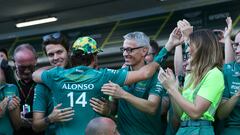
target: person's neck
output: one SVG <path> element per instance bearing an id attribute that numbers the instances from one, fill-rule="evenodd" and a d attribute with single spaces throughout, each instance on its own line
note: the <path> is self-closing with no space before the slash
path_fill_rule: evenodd
<path id="1" fill-rule="evenodd" d="M 133 71 L 138 70 L 145 65 L 145 61 L 144 60 L 135 65 L 132 65 L 131 67 Z"/>
<path id="2" fill-rule="evenodd" d="M 91 65 L 87 65 L 89 66 L 87 67 L 94 68 L 94 64 L 89 64 Z"/>

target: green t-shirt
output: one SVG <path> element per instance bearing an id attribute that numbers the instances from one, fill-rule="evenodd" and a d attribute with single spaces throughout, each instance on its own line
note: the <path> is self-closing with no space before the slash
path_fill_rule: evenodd
<path id="1" fill-rule="evenodd" d="M 57 127 L 56 133 L 59 135 L 83 135 L 86 127 L 89 121 L 95 117 L 99 116 L 92 108 L 89 101 L 92 97 L 99 98 L 105 96 L 101 91 L 102 85 L 111 81 L 120 85 L 124 84 L 127 74 L 127 70 L 120 70 L 104 69 L 96 70 L 89 67 L 84 66 L 80 66 L 65 70 L 60 67 L 56 67 L 50 70 L 43 72 L 42 77 L 43 83 L 49 87 L 53 94 L 54 100 L 57 104 L 62 103 L 62 107 L 71 107 L 75 110 L 73 120 L 69 121 L 70 122 L 57 123 L 58 129 Z"/>
<path id="2" fill-rule="evenodd" d="M 34 93 L 34 98 L 33 102 L 34 100 L 33 107 L 33 112 L 43 112 L 47 115 L 46 116 L 50 114 L 52 111 L 54 107 L 53 103 L 53 99 L 52 94 L 49 88 L 47 87 L 42 84 L 38 84 L 35 86 Z"/>
<path id="3" fill-rule="evenodd" d="M 224 81 L 223 74 L 219 69 L 215 67 L 207 73 L 201 81 L 196 87 L 195 89 L 191 88 L 193 87 L 192 85 L 188 88 L 183 90 L 182 94 L 185 99 L 192 103 L 194 103 L 195 98 L 194 96 L 194 92 L 197 91 L 196 95 L 200 96 L 207 100 L 211 102 L 210 106 L 206 112 L 204 112 L 200 119 L 212 121 L 214 121 L 214 115 L 218 106 L 220 102 L 221 98 L 224 88 Z M 184 111 L 180 119 L 183 121 L 191 119 Z M 186 85 L 190 78 L 190 75 L 187 75 L 185 80 L 186 80 L 184 85 Z"/>
<path id="4" fill-rule="evenodd" d="M 0 119 L 0 134 L 8 135 L 12 135 L 13 133 L 13 128 L 11 124 L 10 116 L 8 110 L 8 108 L 5 113 Z M 0 84 L 0 103 L 4 98 L 5 97 L 19 96 L 18 90 L 16 86 L 13 84 Z"/>
<path id="5" fill-rule="evenodd" d="M 50 92 L 49 88 L 42 84 L 38 84 L 35 86 L 34 93 L 33 108 L 33 112 L 41 112 L 45 114 L 45 118 L 46 117 L 52 112 L 54 107 L 53 98 L 51 91 Z M 52 135 L 54 134 L 56 129 L 55 128 L 55 124 L 51 124 L 51 126 L 50 124 L 46 130 L 45 129 L 45 134 L 48 135 Z"/>
<path id="6" fill-rule="evenodd" d="M 161 106 L 159 103 L 159 107 L 155 115 L 151 115 L 143 112 L 139 110 L 130 103 L 125 100 L 121 99 L 119 99 L 118 103 L 117 124 L 118 130 L 121 135 L 159 135 L 161 132 Z M 155 73 L 153 77 L 147 80 L 141 81 L 128 86 L 124 85 L 123 89 L 129 93 L 137 97 L 142 98 L 147 100 L 149 95 L 152 94 L 161 97 L 163 93 L 163 88 L 157 78 L 158 73 Z"/>
<path id="7" fill-rule="evenodd" d="M 240 89 L 240 63 L 232 62 L 233 63 L 225 64 L 224 67 L 224 73 L 225 85 L 225 89 L 223 94 L 223 98 L 228 99 L 230 98 L 237 93 Z M 226 120 L 224 124 L 227 126 L 240 126 L 240 100 L 238 100 L 238 101 L 234 108 Z"/>

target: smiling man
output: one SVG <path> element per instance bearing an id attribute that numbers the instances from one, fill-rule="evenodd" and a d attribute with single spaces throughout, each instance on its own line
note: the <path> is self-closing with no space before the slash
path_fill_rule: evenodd
<path id="1" fill-rule="evenodd" d="M 74 115 L 73 120 L 66 122 L 58 123 L 58 127 L 55 134 L 62 135 L 83 135 L 86 127 L 89 121 L 96 117 L 100 115 L 94 112 L 90 104 L 89 100 L 94 97 L 96 98 L 100 98 L 104 96 L 101 90 L 102 85 L 111 81 L 120 85 L 127 85 L 138 81 L 147 79 L 151 77 L 156 71 L 166 55 L 159 54 L 155 61 L 149 64 L 144 66 L 137 71 L 133 71 L 129 72 L 123 69 L 119 70 L 107 69 L 103 69 L 95 70 L 94 67 L 96 64 L 97 54 L 100 50 L 97 48 L 97 44 L 95 40 L 89 37 L 79 37 L 74 43 L 71 47 L 70 52 L 70 61 L 72 62 L 73 68 L 65 70 L 64 68 L 58 67 L 54 68 L 50 70 L 45 70 L 45 68 L 40 69 L 34 72 L 33 77 L 34 81 L 40 83 L 42 82 L 50 88 L 54 98 L 57 103 L 63 103 L 61 107 L 72 107 L 74 111 Z M 89 89 L 83 89 L 77 85 L 72 86 L 74 84 L 89 84 Z M 66 89 L 65 84 L 72 84 L 70 89 Z M 67 111 L 61 108 L 61 112 Z M 94 84 L 94 88 L 90 85 L 90 84 Z"/>
<path id="2" fill-rule="evenodd" d="M 66 109 L 65 113 L 61 113 L 59 107 L 61 107 L 61 104 L 56 105 L 55 103 L 54 105 L 54 100 L 51 92 L 49 88 L 42 84 L 37 84 L 36 88 L 35 86 L 35 91 L 33 107 L 33 129 L 38 132 L 43 131 L 45 130 L 45 134 L 48 135 L 54 135 L 56 126 L 55 123 L 58 122 L 64 121 L 71 120 L 71 116 L 73 115 L 73 110 L 70 108 L 64 108 Z M 58 32 L 54 33 L 43 36 L 42 48 L 46 55 L 49 61 L 50 65 L 55 66 L 59 66 L 64 68 L 68 68 L 69 67 L 68 56 L 67 50 L 68 50 L 69 45 L 66 37 L 62 34 Z M 69 114 L 71 115 L 69 116 L 65 116 Z"/>

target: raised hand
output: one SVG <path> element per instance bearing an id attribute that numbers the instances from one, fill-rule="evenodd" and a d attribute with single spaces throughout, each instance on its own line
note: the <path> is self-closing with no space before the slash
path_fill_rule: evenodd
<path id="1" fill-rule="evenodd" d="M 182 44 L 184 40 L 182 39 L 182 35 L 180 29 L 176 27 L 175 27 L 173 31 L 172 31 L 170 35 L 167 43 L 165 47 L 168 51 L 172 51 L 170 50 L 178 45 Z"/>
<path id="2" fill-rule="evenodd" d="M 227 25 L 227 27 L 225 27 L 224 38 L 230 38 L 231 37 L 232 27 L 232 21 L 231 17 L 227 17 L 226 21 Z"/>
<path id="3" fill-rule="evenodd" d="M 187 41 L 189 39 L 189 35 L 193 32 L 193 26 L 191 26 L 191 25 L 187 20 L 183 19 L 184 20 L 179 20 L 177 23 L 177 25 L 180 30 L 184 41 Z"/>

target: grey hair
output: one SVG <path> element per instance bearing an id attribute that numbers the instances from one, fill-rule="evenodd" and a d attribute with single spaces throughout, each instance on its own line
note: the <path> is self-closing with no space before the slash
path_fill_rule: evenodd
<path id="1" fill-rule="evenodd" d="M 136 31 L 138 32 L 132 32 L 125 35 L 122 37 L 126 40 L 135 40 L 137 42 L 137 46 L 141 46 L 148 47 L 149 49 L 150 45 L 150 40 L 148 36 L 144 33 L 142 32 L 140 32 Z"/>
<path id="2" fill-rule="evenodd" d="M 25 50 L 30 50 L 32 52 L 36 59 L 37 59 L 37 54 L 35 49 L 34 48 L 34 47 L 27 43 L 23 44 L 22 44 L 16 47 L 14 51 L 13 58 L 14 59 L 15 59 L 15 55 L 20 51 Z"/>

